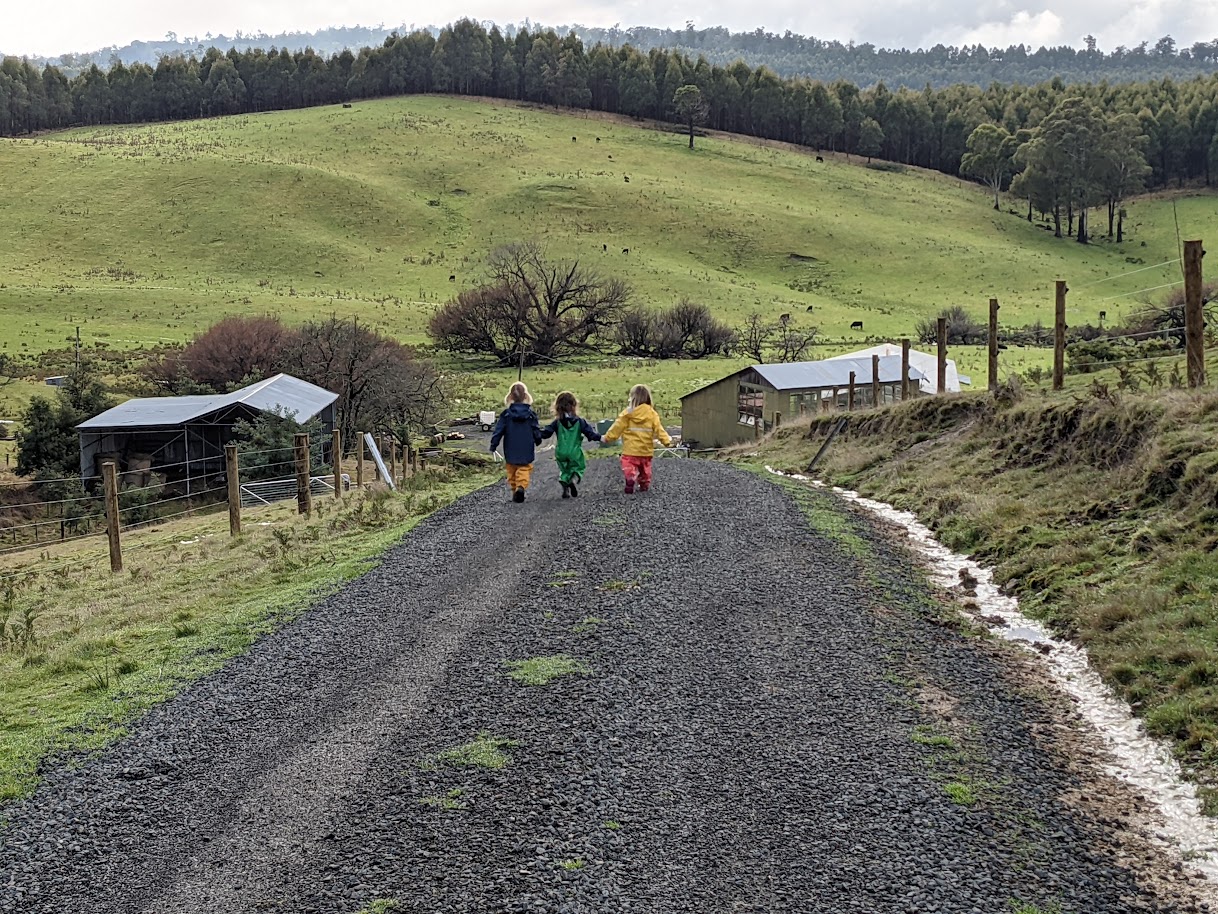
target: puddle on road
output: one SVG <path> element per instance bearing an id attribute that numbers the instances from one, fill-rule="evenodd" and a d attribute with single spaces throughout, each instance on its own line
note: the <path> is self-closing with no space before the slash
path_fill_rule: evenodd
<path id="1" fill-rule="evenodd" d="M 767 466 L 766 471 L 825 489 L 904 529 L 918 552 L 927 558 L 931 580 L 946 589 L 960 586 L 963 572 L 975 581 L 977 611 L 964 613 L 989 629 L 997 636 L 1023 645 L 1042 659 L 1056 684 L 1075 700 L 1078 713 L 1096 730 L 1109 754 L 1102 766 L 1107 773 L 1129 784 L 1154 805 L 1159 818 L 1149 823 L 1154 839 L 1172 848 L 1192 867 L 1204 874 L 1212 886 L 1218 886 L 1218 822 L 1202 814 L 1194 785 L 1186 780 L 1166 744 L 1150 736 L 1128 706 L 1105 686 L 1082 648 L 1054 636 L 1043 624 L 1021 613 L 1017 599 L 999 592 L 989 569 L 948 549 L 911 513 L 799 474 L 787 474 Z"/>

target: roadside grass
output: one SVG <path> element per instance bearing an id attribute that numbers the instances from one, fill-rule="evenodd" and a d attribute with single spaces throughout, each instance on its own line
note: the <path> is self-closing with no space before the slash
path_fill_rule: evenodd
<path id="1" fill-rule="evenodd" d="M 503 769 L 512 763 L 512 756 L 506 750 L 519 746 L 517 741 L 482 731 L 473 741 L 441 751 L 435 756 L 434 764 L 463 768 L 480 768 L 496 770 Z"/>
<path id="2" fill-rule="evenodd" d="M 0 171 L 10 179 L 0 200 L 0 351 L 13 357 L 68 350 L 78 325 L 87 352 L 136 351 L 158 343 L 182 342 L 231 312 L 279 314 L 290 323 L 327 316 L 351 317 L 411 344 L 426 344 L 426 321 L 440 302 L 477 283 L 488 251 L 507 240 L 539 235 L 554 252 L 628 281 L 642 304 L 659 305 L 690 297 L 734 323 L 755 312 L 820 327 L 825 355 L 911 334 L 917 320 L 958 302 L 982 316 L 989 296 L 1001 298 L 1005 325 L 1051 320 L 1054 279 L 1071 280 L 1071 323 L 1095 323 L 1102 308 L 1113 322 L 1138 301 L 1132 293 L 1178 279 L 1176 265 L 1123 275 L 1177 257 L 1176 222 L 1188 237 L 1218 235 L 1214 196 L 1200 193 L 1161 194 L 1128 202 L 1129 240 L 1082 245 L 1054 238 L 1016 213 L 992 211 L 983 188 L 915 167 L 888 174 L 834 156 L 819 164 L 807 153 L 716 134 L 689 151 L 678 133 L 516 104 L 430 96 L 410 96 L 326 107 L 161 124 L 84 128 L 0 142 Z M 568 386 L 583 395 L 593 415 L 614 415 L 634 381 L 652 384 L 662 415 L 676 412 L 676 397 L 730 371 L 742 361 L 644 363 L 603 358 L 528 372 L 546 398 Z M 497 400 L 513 373 L 485 370 L 486 360 L 445 366 L 467 381 L 472 409 Z M 1003 370 L 1049 364 L 1046 350 L 1007 351 Z M 980 376 L 985 355 L 975 348 L 952 351 L 964 372 Z M 0 415 L 19 409 L 18 388 L 0 392 Z"/>
<path id="3" fill-rule="evenodd" d="M 111 575 L 104 536 L 45 551 L 46 558 L 32 560 L 29 553 L 0 557 L 0 615 L 9 633 L 31 625 L 29 639 L 0 649 L 0 802 L 24 795 L 36 785 L 39 766 L 49 760 L 94 751 L 123 736 L 139 714 L 248 648 L 260 637 L 373 566 L 380 555 L 429 514 L 489 481 L 484 471 L 421 473 L 402 494 L 351 494 L 340 503 L 318 499 L 312 519 L 298 518 L 292 504 L 245 512 L 243 535 L 230 540 L 226 514 L 190 517 L 124 533 L 125 571 Z"/>
<path id="4" fill-rule="evenodd" d="M 569 872 L 581 870 L 587 865 L 587 861 L 582 858 L 569 858 L 559 862 L 561 868 Z"/>
<path id="5" fill-rule="evenodd" d="M 920 725 L 913 730 L 910 737 L 912 741 L 920 745 L 939 748 L 950 749 L 956 749 L 955 743 L 948 735 L 937 732 L 934 728 L 927 725 Z"/>
<path id="6" fill-rule="evenodd" d="M 508 670 L 508 677 L 521 684 L 529 686 L 544 686 L 561 677 L 575 675 L 587 676 L 591 674 L 591 668 L 587 663 L 565 654 L 529 658 L 524 660 L 512 660 L 504 661 L 504 665 Z"/>
<path id="7" fill-rule="evenodd" d="M 1143 718 L 1150 733 L 1173 741 L 1182 761 L 1198 782 L 1207 812 L 1218 813 L 1218 588 L 1218 397 L 1215 391 L 1116 392 L 1115 385 L 1045 394 L 1030 392 L 1011 406 L 979 394 L 920 399 L 884 410 L 855 413 L 818 468 L 822 478 L 915 513 L 949 547 L 993 566 L 997 583 L 1020 597 L 1022 609 L 1084 646 L 1104 680 Z M 830 420 L 821 419 L 780 431 L 762 444 L 758 459 L 784 469 L 801 469 L 823 440 Z"/>

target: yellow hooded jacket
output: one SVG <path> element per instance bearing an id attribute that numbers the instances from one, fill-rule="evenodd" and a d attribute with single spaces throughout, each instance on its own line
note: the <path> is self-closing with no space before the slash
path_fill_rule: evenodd
<path id="1" fill-rule="evenodd" d="M 623 442 L 623 454 L 627 456 L 654 457 L 654 441 L 657 437 L 665 447 L 671 446 L 673 440 L 664 428 L 658 414 L 650 404 L 642 404 L 632 409 L 623 410 L 610 428 L 603 436 L 602 441 L 613 441 L 621 438 Z"/>

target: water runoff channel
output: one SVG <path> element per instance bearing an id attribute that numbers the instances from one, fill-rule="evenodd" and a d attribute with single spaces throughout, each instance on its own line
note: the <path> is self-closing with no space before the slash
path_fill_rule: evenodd
<path id="1" fill-rule="evenodd" d="M 1094 729 L 1108 753 L 1101 763 L 1104 772 L 1126 783 L 1150 802 L 1156 814 L 1147 824 L 1153 840 L 1204 875 L 1211 892 L 1218 893 L 1218 822 L 1204 815 L 1194 785 L 1184 777 L 1167 744 L 1149 735 L 1124 701 L 1115 696 L 1091 666 L 1085 649 L 1054 636 L 1043 624 L 1021 612 L 1017 598 L 1002 593 L 993 580 L 992 570 L 948 549 L 913 514 L 800 474 L 787 474 L 766 465 L 767 472 L 826 490 L 906 532 L 915 551 L 925 562 L 932 582 L 947 589 L 959 584 L 966 575 L 976 580 L 976 610 L 965 611 L 965 615 L 1000 638 L 1022 645 L 1044 665 L 1057 687 L 1073 699 L 1079 715 Z"/>

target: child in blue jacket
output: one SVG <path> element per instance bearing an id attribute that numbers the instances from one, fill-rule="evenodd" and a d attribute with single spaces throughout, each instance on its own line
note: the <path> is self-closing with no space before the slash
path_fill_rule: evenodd
<path id="1" fill-rule="evenodd" d="M 535 445 L 541 442 L 542 436 L 537 415 L 531 407 L 532 399 L 525 384 L 517 381 L 511 387 L 504 401 L 506 408 L 499 416 L 493 431 L 490 450 L 493 454 L 502 440 L 508 485 L 513 494 L 513 501 L 524 502 L 535 458 Z"/>

